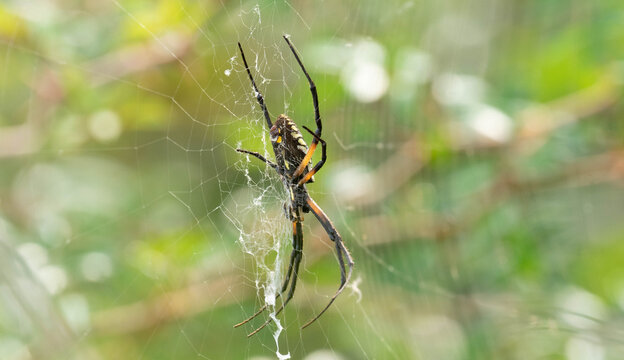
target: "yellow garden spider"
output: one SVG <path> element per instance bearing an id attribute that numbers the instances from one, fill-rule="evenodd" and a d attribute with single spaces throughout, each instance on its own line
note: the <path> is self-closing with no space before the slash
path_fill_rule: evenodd
<path id="1" fill-rule="evenodd" d="M 248 65 L 240 41 L 238 46 L 247 72 L 255 92 L 256 98 L 263 112 L 270 134 L 270 138 L 275 156 L 275 164 L 258 153 L 238 148 L 238 152 L 249 154 L 263 161 L 276 171 L 289 193 L 289 201 L 283 205 L 286 215 L 292 223 L 293 233 L 293 247 L 287 272 L 281 290 L 276 297 L 277 301 L 288 289 L 288 294 L 274 315 L 279 314 L 292 298 L 295 290 L 299 268 L 302 259 L 303 241 L 302 225 L 303 217 L 302 213 L 312 212 L 326 231 L 330 239 L 334 242 L 341 273 L 340 286 L 327 305 L 313 318 L 303 325 L 302 329 L 308 326 L 318 319 L 330 306 L 343 290 L 350 279 L 354 262 L 341 237 L 331 221 L 323 211 L 309 195 L 306 189 L 306 183 L 313 182 L 313 176 L 324 164 L 326 160 L 326 143 L 321 137 L 322 126 L 318 103 L 318 97 L 316 87 L 305 68 L 296 51 L 287 37 L 283 36 L 309 83 L 314 109 L 314 113 L 317 129 L 313 133 L 308 127 L 302 127 L 314 137 L 308 149 L 301 133 L 294 122 L 287 116 L 283 114 L 278 116 L 273 124 L 263 98 L 257 87 Z M 311 158 L 316 149 L 319 142 L 322 146 L 322 159 L 311 168 Z M 252 320 L 260 314 L 268 307 L 265 303 L 255 314 L 233 327 L 238 327 Z M 258 328 L 247 336 L 253 336 L 273 320 L 269 318 Z M 348 267 L 347 271 L 344 258 L 346 258 Z"/>

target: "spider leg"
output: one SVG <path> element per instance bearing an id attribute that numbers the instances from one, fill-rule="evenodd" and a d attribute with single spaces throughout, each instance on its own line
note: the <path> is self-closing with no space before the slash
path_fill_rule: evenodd
<path id="1" fill-rule="evenodd" d="M 233 326 L 235 328 L 239 327 L 243 325 L 252 320 L 262 313 L 267 307 L 266 303 L 264 306 L 263 306 L 255 313 L 250 317 L 243 321 Z"/>
<path id="2" fill-rule="evenodd" d="M 266 159 L 266 158 L 257 152 L 241 149 L 236 149 L 237 152 L 244 153 L 251 155 L 255 157 L 264 162 L 277 171 L 277 165 L 271 161 Z"/>
<path id="3" fill-rule="evenodd" d="M 330 239 L 334 242 L 341 273 L 341 281 L 338 289 L 329 302 L 317 315 L 302 326 L 302 329 L 307 327 L 319 318 L 331 305 L 337 297 L 344 289 L 346 285 L 349 281 L 352 273 L 354 262 L 348 250 L 345 246 L 340 235 L 339 234 L 331 221 L 323 211 L 309 195 L 306 199 L 306 201 L 311 211 L 324 228 Z M 344 258 L 347 260 L 348 272 L 346 268 Z"/>
<path id="4" fill-rule="evenodd" d="M 287 278 L 282 289 L 282 293 L 285 291 L 292 274 L 292 280 L 290 283 L 290 288 L 287 296 L 281 305 L 275 313 L 275 317 L 281 312 L 292 298 L 296 287 L 298 272 L 300 264 L 302 259 L 303 237 L 301 222 L 298 218 L 293 221 L 293 238 L 295 242 L 293 251 L 291 254 L 291 263 L 288 271 Z M 248 337 L 253 336 L 269 324 L 274 319 L 269 318 L 259 327 L 251 333 L 246 336 Z"/>
<path id="5" fill-rule="evenodd" d="M 314 132 L 315 136 L 303 160 L 293 174 L 295 178 L 301 175 L 307 166 L 320 140 L 322 132 L 322 125 L 319 108 L 317 88 L 315 84 L 308 73 L 297 52 L 286 35 L 282 36 L 291 50 L 301 69 L 308 81 L 313 102 L 315 119 L 317 130 Z M 303 182 L 303 183 L 307 182 L 309 179 Z"/>
<path id="6" fill-rule="evenodd" d="M 256 98 L 261 107 L 262 110 L 269 129 L 272 127 L 272 122 L 266 105 L 264 102 L 263 96 L 258 89 L 250 70 L 247 62 L 240 42 L 238 42 L 238 46 L 247 72 L 250 79 L 256 95 Z"/>
<path id="7" fill-rule="evenodd" d="M 301 254 L 301 250 L 299 246 L 299 242 L 298 238 L 301 234 L 302 237 L 301 231 L 297 232 L 297 222 L 293 220 L 293 249 L 290 256 L 290 261 L 285 280 L 284 281 L 280 293 L 276 295 L 275 300 L 279 299 L 283 293 L 287 290 L 293 270 L 294 263 L 296 259 L 297 254 Z M 245 320 L 233 326 L 235 328 L 239 327 L 254 319 L 264 311 L 266 310 L 267 306 L 266 304 L 255 313 L 251 316 Z M 258 328 L 254 333 L 260 330 L 262 328 Z M 301 227 L 299 224 L 299 228 Z M 250 334 L 250 336 L 254 334 Z"/>
<path id="8" fill-rule="evenodd" d="M 310 145 L 309 149 L 308 150 L 303 159 L 295 171 L 292 175 L 293 179 L 299 177 L 307 167 L 309 163 L 311 160 L 312 156 L 315 151 L 317 147 L 318 141 L 316 136 Z"/>
<path id="9" fill-rule="evenodd" d="M 293 270 L 293 266 L 296 259 L 297 255 L 301 253 L 301 249 L 298 244 L 298 236 L 302 236 L 301 232 L 297 230 L 297 226 L 301 228 L 300 222 L 296 221 L 293 221 L 293 249 L 291 253 L 289 265 L 286 276 L 284 280 L 280 294 L 278 296 L 285 292 L 288 287 Z"/>
<path id="10" fill-rule="evenodd" d="M 286 35 L 282 36 L 284 38 L 301 68 L 308 81 L 313 101 L 315 117 L 315 121 L 317 126 L 316 134 L 320 139 L 322 129 L 322 125 L 321 120 L 319 108 L 318 97 L 316 86 L 304 66 L 297 52 Z"/>
<path id="11" fill-rule="evenodd" d="M 326 142 L 318 136 L 307 127 L 303 126 L 304 129 L 314 136 L 315 140 L 321 142 L 322 150 L 322 155 L 321 159 L 298 183 L 299 186 L 306 183 L 311 179 L 313 175 L 317 173 L 324 164 L 327 158 L 326 151 Z"/>

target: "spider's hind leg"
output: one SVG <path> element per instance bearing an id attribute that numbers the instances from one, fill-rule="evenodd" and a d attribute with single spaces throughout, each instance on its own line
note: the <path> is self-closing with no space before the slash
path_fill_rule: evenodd
<path id="1" fill-rule="evenodd" d="M 295 283 L 298 269 L 301 255 L 301 250 L 302 244 L 299 240 L 300 234 L 300 229 L 301 225 L 294 219 L 292 220 L 293 226 L 293 249 L 290 256 L 289 265 L 286 275 L 279 293 L 275 297 L 276 302 L 289 287 L 293 273 L 295 271 Z M 233 326 L 236 328 L 242 326 L 255 318 L 266 310 L 269 305 L 265 304 L 251 316 L 241 322 Z M 266 326 L 272 319 L 269 319 L 260 327 L 247 336 L 250 337 Z M 285 305 L 290 299 L 287 299 L 276 313 L 276 315 L 280 313 Z M 288 211 L 285 203 L 285 211 Z"/>
<path id="2" fill-rule="evenodd" d="M 291 253 L 290 263 L 281 293 L 276 296 L 276 299 L 280 297 L 287 289 L 289 289 L 288 293 L 282 304 L 275 312 L 275 316 L 281 313 L 281 312 L 293 297 L 297 282 L 299 267 L 302 259 L 303 241 L 301 221 L 297 219 L 292 222 L 293 228 L 293 249 Z M 269 318 L 259 327 L 247 336 L 250 337 L 254 335 L 265 327 L 271 322 L 273 321 L 273 318 Z"/>
<path id="3" fill-rule="evenodd" d="M 338 290 L 334 294 L 326 306 L 313 318 L 304 324 L 301 328 L 305 328 L 316 321 L 332 304 L 338 296 L 343 291 L 350 280 L 354 264 L 353 258 L 343 242 L 342 238 L 331 221 L 313 199 L 308 196 L 306 202 L 312 212 L 323 227 L 331 240 L 334 242 L 337 257 L 340 269 L 341 279 Z"/>
<path id="4" fill-rule="evenodd" d="M 293 240 L 288 269 L 280 291 L 275 297 L 276 305 L 278 299 L 289 289 L 288 293 L 281 305 L 275 312 L 275 317 L 283 310 L 288 302 L 292 299 L 296 285 L 299 267 L 302 259 L 303 240 L 302 227 L 301 222 L 303 217 L 287 202 L 284 205 L 284 210 L 286 215 L 290 220 L 292 224 L 292 228 Z M 238 327 L 252 320 L 262 313 L 267 309 L 268 305 L 265 304 L 251 316 L 233 327 Z M 258 328 L 248 335 L 249 338 L 254 335 L 269 324 L 273 319 L 269 318 Z"/>

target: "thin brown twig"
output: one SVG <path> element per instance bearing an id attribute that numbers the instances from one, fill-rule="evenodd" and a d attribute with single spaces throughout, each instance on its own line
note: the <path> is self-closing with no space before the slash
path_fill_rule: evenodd
<path id="1" fill-rule="evenodd" d="M 197 283 L 184 288 L 165 293 L 154 298 L 112 308 L 95 313 L 93 317 L 93 330 L 96 334 L 105 335 L 118 335 L 136 332 L 156 327 L 160 325 L 191 316 L 214 308 L 218 306 L 225 306 L 234 303 L 240 298 L 255 293 L 242 286 L 238 286 L 241 282 L 238 276 L 228 275 L 216 280 Z"/>
<path id="2" fill-rule="evenodd" d="M 418 238 L 422 239 L 443 240 L 456 237 L 460 232 L 470 229 L 484 217 L 510 198 L 520 196 L 529 192 L 537 192 L 562 185 L 581 186 L 587 184 L 606 182 L 621 182 L 624 178 L 624 149 L 619 149 L 581 159 L 565 166 L 558 171 L 549 175 L 537 178 L 520 178 L 516 175 L 507 173 L 502 175 L 489 186 L 473 195 L 465 203 L 472 205 L 460 211 L 460 214 L 453 218 L 440 218 L 440 214 L 432 214 L 413 216 L 420 221 L 410 222 L 407 226 L 396 228 L 397 221 L 385 215 L 377 215 L 360 219 L 360 227 L 367 236 L 363 241 L 363 245 L 370 246 L 407 240 Z"/>
<path id="3" fill-rule="evenodd" d="M 87 64 L 88 73 L 94 74 L 92 80 L 95 85 L 104 85 L 111 81 L 121 78 L 165 64 L 173 62 L 182 57 L 189 52 L 192 46 L 192 38 L 187 35 L 172 32 L 158 39 L 132 46 L 128 46 L 94 60 Z"/>

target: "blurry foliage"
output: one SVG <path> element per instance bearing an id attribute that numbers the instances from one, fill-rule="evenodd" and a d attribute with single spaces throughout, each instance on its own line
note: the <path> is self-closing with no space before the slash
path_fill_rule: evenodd
<path id="1" fill-rule="evenodd" d="M 267 330 L 247 340 L 246 329 L 232 329 L 232 325 L 254 312 L 263 299 L 254 282 L 268 277 L 257 268 L 257 259 L 241 250 L 239 229 L 267 226 L 261 219 L 238 217 L 255 199 L 274 222 L 284 222 L 277 178 L 253 158 L 249 163 L 233 150 L 238 147 L 263 151 L 267 133 L 237 52 L 236 41 L 243 43 L 272 115 L 286 112 L 300 125 L 313 123 L 308 84 L 279 37 L 290 34 L 318 86 L 330 161 L 308 188 L 342 233 L 356 260 L 355 286 L 344 293 L 318 323 L 301 333 L 298 326 L 320 309 L 335 288 L 339 275 L 330 243 L 310 214 L 304 223 L 305 255 L 296 295 L 285 312 L 279 350 L 295 358 L 330 358 L 319 351 L 328 350 L 345 359 L 620 359 L 624 353 L 621 341 L 624 305 L 623 225 L 624 129 L 621 85 L 624 81 L 624 7 L 620 1 L 522 1 L 416 2 L 406 1 L 270 2 L 159 1 L 11 1 L 0 5 L 0 359 L 95 359 L 246 358 L 276 355 L 273 334 Z M 389 86 L 376 98 L 365 90 L 378 90 L 386 80 Z M 268 195 L 260 200 L 253 198 L 266 187 Z"/>

